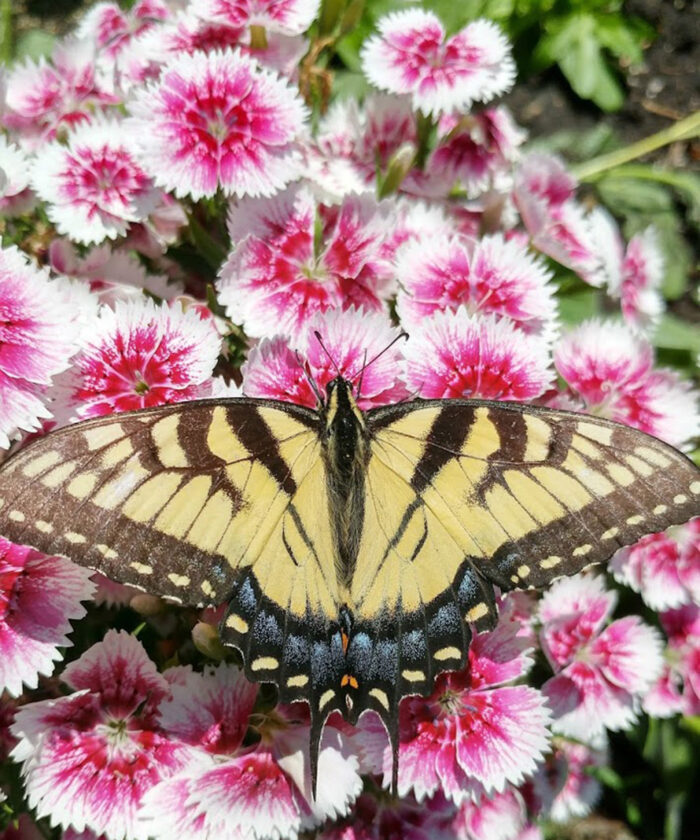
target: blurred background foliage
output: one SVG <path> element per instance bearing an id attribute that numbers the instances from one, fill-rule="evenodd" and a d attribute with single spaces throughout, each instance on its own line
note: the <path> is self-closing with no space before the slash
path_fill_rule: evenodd
<path id="1" fill-rule="evenodd" d="M 359 47 L 385 13 L 416 4 L 436 12 L 451 33 L 478 16 L 494 20 L 511 36 L 519 77 L 514 91 L 505 98 L 517 121 L 530 130 L 529 146 L 560 153 L 581 176 L 585 200 L 603 204 L 618 219 L 626 238 L 652 224 L 658 229 L 666 263 L 663 292 L 668 306 L 653 339 L 661 363 L 675 366 L 697 380 L 700 351 L 700 297 L 697 256 L 700 251 L 699 96 L 696 72 L 700 49 L 698 10 L 684 0 L 427 0 L 412 5 L 400 0 L 324 0 L 306 60 L 305 92 L 317 119 L 334 97 L 364 96 L 369 89 L 360 68 Z M 630 732 L 612 736 L 612 765 L 596 771 L 605 793 L 595 815 L 565 826 L 549 826 L 548 840 L 698 840 L 700 836 L 700 718 L 663 720 L 644 720 Z M 55 38 L 71 30 L 83 11 L 94 3 L 72 0 L 0 0 L 0 60 L 6 63 L 50 54 Z M 600 312 L 600 292 L 587 286 L 559 267 L 563 321 L 573 323 Z M 694 126 L 671 142 L 673 125 L 690 119 Z M 628 156 L 625 149 L 654 133 L 658 141 L 640 145 Z M 626 610 L 644 612 L 638 603 L 621 605 Z M 620 590 L 621 599 L 637 598 L 628 590 Z M 121 0 L 120 5 L 128 9 L 134 2 Z"/>

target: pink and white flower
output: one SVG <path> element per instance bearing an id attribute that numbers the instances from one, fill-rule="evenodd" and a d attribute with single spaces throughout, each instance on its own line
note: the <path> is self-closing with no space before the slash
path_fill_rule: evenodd
<path id="1" fill-rule="evenodd" d="M 519 155 L 519 148 L 525 139 L 525 132 L 517 127 L 509 111 L 504 106 L 485 110 L 478 114 L 465 116 L 445 115 L 440 119 L 438 127 L 440 137 L 427 165 L 429 171 L 438 170 L 452 185 L 459 183 L 471 197 L 486 190 L 500 177 L 505 175 Z"/>
<path id="2" fill-rule="evenodd" d="M 56 142 L 43 146 L 38 152 L 32 170 L 32 184 L 37 194 L 47 203 L 47 214 L 60 233 L 66 234 L 74 241 L 84 243 L 101 242 L 106 238 L 113 239 L 126 234 L 130 223 L 144 221 L 158 203 L 159 193 L 136 159 L 132 141 L 117 120 L 100 120 L 90 123 L 84 122 L 71 132 L 65 144 Z"/>
<path id="3" fill-rule="evenodd" d="M 556 675 L 542 686 L 554 715 L 553 730 L 564 735 L 588 741 L 599 736 L 606 728 L 617 730 L 629 728 L 637 718 L 641 699 L 662 671 L 661 641 L 657 632 L 643 623 L 638 616 L 628 616 L 607 624 L 617 599 L 614 592 L 606 591 L 601 577 L 578 576 L 557 581 L 541 598 L 539 616 L 542 626 L 540 636 L 542 647 Z"/>
<path id="4" fill-rule="evenodd" d="M 375 190 L 378 172 L 385 175 L 394 156 L 406 149 L 415 150 L 417 142 L 416 118 L 406 98 L 376 94 L 367 97 L 361 108 L 354 99 L 345 99 L 333 103 L 321 121 L 316 138 L 304 148 L 306 175 L 321 187 L 323 191 L 336 200 L 349 193 L 360 193 Z M 418 171 L 412 168 L 400 187 L 409 191 L 416 186 L 414 177 Z M 447 182 L 442 178 L 443 193 L 447 191 Z"/>
<path id="5" fill-rule="evenodd" d="M 556 322 L 556 302 L 550 274 L 541 260 L 533 257 L 525 246 L 515 240 L 507 241 L 498 233 L 475 241 L 463 236 L 435 236 L 430 239 L 417 238 L 399 250 L 396 259 L 396 274 L 401 279 L 397 301 L 397 313 L 407 330 L 418 328 L 423 320 L 438 311 L 455 310 L 462 304 L 469 313 L 481 312 L 504 316 L 525 332 L 551 338 Z"/>
<path id="6" fill-rule="evenodd" d="M 178 306 L 155 305 L 150 299 L 134 299 L 127 302 L 117 301 L 114 308 L 103 307 L 75 360 L 71 375 L 72 395 L 71 399 L 78 417 L 82 418 L 170 403 L 207 396 L 213 368 L 219 354 L 220 340 L 211 322 L 202 320 L 194 309 L 184 311 Z"/>
<path id="7" fill-rule="evenodd" d="M 535 248 L 576 272 L 590 285 L 601 286 L 605 284 L 607 277 L 606 265 L 607 249 L 600 244 L 599 217 L 596 211 L 588 215 L 574 197 L 576 183 L 561 160 L 554 156 L 536 153 L 525 157 L 516 172 L 513 197 Z"/>
<path id="8" fill-rule="evenodd" d="M 103 641 L 93 646 L 63 671 L 62 679 L 74 692 L 66 696 L 28 704 L 18 710 L 12 731 L 20 740 L 13 752 L 14 759 L 21 763 L 29 803 L 39 817 L 47 816 L 53 825 L 71 826 L 79 832 L 88 828 L 111 837 L 124 837 L 145 840 L 149 835 L 146 825 L 139 818 L 142 796 L 160 780 L 197 761 L 199 751 L 169 736 L 158 724 L 156 714 L 158 706 L 169 694 L 170 688 L 137 640 L 125 632 L 108 631 Z"/>
<path id="9" fill-rule="evenodd" d="M 451 823 L 456 817 L 456 807 L 440 795 L 419 802 L 412 794 L 400 798 L 375 796 L 370 793 L 363 793 L 354 804 L 351 816 L 327 827 L 317 836 L 319 840 L 400 840 L 472 840 L 456 832 Z M 500 837 L 496 840 L 506 840 Z"/>
<path id="10" fill-rule="evenodd" d="M 197 9 L 192 8 L 175 16 L 171 22 L 150 33 L 145 39 L 141 39 L 141 60 L 144 64 L 156 57 L 161 64 L 168 63 L 179 55 L 193 53 L 197 51 L 208 52 L 230 48 L 237 48 L 244 54 L 288 77 L 293 77 L 297 70 L 299 62 L 308 48 L 308 42 L 301 36 L 291 37 L 273 33 L 266 33 L 263 43 L 258 43 L 251 33 L 251 29 L 233 25 L 220 19 L 204 18 L 198 13 L 202 10 L 198 5 Z"/>
<path id="11" fill-rule="evenodd" d="M 349 741 L 332 725 L 326 727 L 321 741 L 317 795 L 312 799 L 308 749 L 309 727 L 305 720 L 297 720 L 291 706 L 251 718 L 259 687 L 249 683 L 237 668 L 226 664 L 202 673 L 185 672 L 172 688 L 172 697 L 161 709 L 161 723 L 175 738 L 199 748 L 208 759 L 159 785 L 146 796 L 145 820 L 150 821 L 149 833 L 158 838 L 172 837 L 173 833 L 186 830 L 193 839 L 224 836 L 267 838 L 286 837 L 295 838 L 300 830 L 332 817 L 344 814 L 361 789 L 357 758 L 352 755 Z M 253 747 L 243 747 L 243 739 L 253 720 L 261 741 Z"/>
<path id="12" fill-rule="evenodd" d="M 86 282 L 91 293 L 97 296 L 100 303 L 113 303 L 117 300 L 125 300 L 132 297 L 142 297 L 144 290 L 156 297 L 168 300 L 183 292 L 182 285 L 178 283 L 169 283 L 166 276 L 148 274 L 144 266 L 132 253 L 122 250 L 114 250 L 108 245 L 94 247 L 82 257 L 78 255 L 77 250 L 69 240 L 56 238 L 49 247 L 49 261 L 53 271 L 74 278 L 79 278 Z"/>
<path id="13" fill-rule="evenodd" d="M 123 9 L 115 2 L 99 2 L 87 10 L 81 21 L 78 31 L 79 37 L 92 40 L 101 53 L 113 59 L 126 48 L 131 41 L 154 27 L 161 21 L 167 20 L 171 13 L 167 3 L 162 0 L 137 0 L 128 12 Z"/>
<path id="14" fill-rule="evenodd" d="M 414 8 L 391 13 L 378 22 L 379 33 L 366 41 L 361 52 L 364 73 L 372 84 L 391 93 L 411 95 L 414 108 L 428 114 L 448 113 L 467 110 L 474 101 L 486 101 L 508 90 L 515 78 L 515 69 L 507 41 L 497 26 L 487 20 L 476 20 L 448 39 L 439 18 L 430 11 Z"/>
<path id="15" fill-rule="evenodd" d="M 672 528 L 665 532 L 648 535 L 632 546 L 625 547 L 616 553 L 610 564 L 610 568 L 617 580 L 640 593 L 643 599 L 652 609 L 659 611 L 694 602 L 700 603 L 700 518 L 695 518 L 685 525 Z"/>
<path id="16" fill-rule="evenodd" d="M 36 62 L 29 60 L 13 68 L 7 79 L 6 110 L 2 117 L 3 124 L 18 133 L 23 145 L 34 148 L 47 139 L 52 139 L 60 126 L 71 126 L 89 118 L 94 108 L 107 106 L 118 102 L 117 97 L 97 79 L 94 57 L 94 45 L 88 40 L 67 39 L 56 44 L 50 63 L 43 58 Z"/>
<path id="17" fill-rule="evenodd" d="M 242 368 L 244 393 L 249 396 L 286 400 L 317 408 L 318 398 L 315 389 L 323 396 L 328 383 L 340 373 L 357 387 L 361 384 L 361 393 L 357 395 L 360 407 L 364 409 L 399 401 L 408 395 L 398 376 L 401 358 L 399 345 L 393 343 L 400 335 L 399 330 L 392 326 L 388 317 L 381 313 L 367 313 L 353 309 L 346 310 L 334 309 L 318 315 L 310 320 L 294 346 L 281 337 L 263 341 L 252 349 Z M 323 346 L 315 335 L 319 332 Z"/>
<path id="18" fill-rule="evenodd" d="M 643 708 L 649 714 L 655 717 L 669 717 L 678 713 L 688 716 L 700 715 L 700 606 L 696 604 L 688 604 L 678 608 L 666 611 L 660 615 L 661 624 L 668 639 L 668 643 L 664 655 L 664 664 L 662 673 L 643 701 Z"/>
<path id="19" fill-rule="evenodd" d="M 494 315 L 471 314 L 463 306 L 455 311 L 437 311 L 413 330 L 403 350 L 406 360 L 405 382 L 409 390 L 425 398 L 485 398 L 507 400 L 533 400 L 545 392 L 553 379 L 548 344 L 538 337 L 525 334 L 505 319 L 498 320 Z"/>
<path id="20" fill-rule="evenodd" d="M 580 406 L 583 410 L 633 426 L 679 447 L 700 432 L 700 414 L 697 391 L 673 370 L 653 368 L 653 349 L 649 343 L 620 323 L 590 320 L 571 331 L 560 340 L 553 353 L 556 368 L 569 386 L 571 396 L 566 407 Z"/>
<path id="21" fill-rule="evenodd" d="M 189 195 L 196 200 L 222 190 L 225 195 L 271 196 L 298 175 L 298 154 L 295 144 L 304 126 L 306 109 L 298 95 L 282 78 L 241 53 L 228 50 L 182 56 L 165 67 L 159 81 L 136 92 L 130 106 L 132 117 L 129 130 L 138 138 L 141 163 L 158 184 L 178 197 Z"/>
<path id="22" fill-rule="evenodd" d="M 655 229 L 651 227 L 631 238 L 626 249 L 617 225 L 612 217 L 602 208 L 597 208 L 588 216 L 592 233 L 601 257 L 608 294 L 620 300 L 623 317 L 627 323 L 643 332 L 649 332 L 658 320 L 664 308 L 664 303 L 660 293 L 660 287 L 663 277 L 664 264 Z"/>
<path id="23" fill-rule="evenodd" d="M 40 427 L 40 420 L 52 416 L 46 406 L 46 386 L 50 385 L 54 376 L 68 366 L 70 358 L 76 350 L 77 328 L 67 289 L 57 281 L 49 280 L 47 273 L 34 267 L 18 249 L 13 247 L 0 250 L 0 448 L 8 448 L 11 437 L 17 436 L 18 430 L 35 431 Z"/>
<path id="24" fill-rule="evenodd" d="M 199 0 L 197 13 L 204 18 L 212 18 L 240 28 L 257 26 L 286 35 L 297 35 L 306 31 L 314 20 L 319 10 L 320 0 Z"/>
<path id="25" fill-rule="evenodd" d="M 25 152 L 5 137 L 0 136 L 0 213 L 4 216 L 13 215 L 16 211 L 23 212 L 27 207 L 27 201 L 31 201 L 31 197 L 26 195 L 29 185 L 29 159 Z"/>
<path id="26" fill-rule="evenodd" d="M 526 811 L 523 799 L 519 792 L 511 787 L 507 787 L 504 791 L 482 796 L 476 801 L 468 799 L 462 802 L 455 817 L 451 821 L 451 827 L 454 833 L 450 839 L 463 840 L 518 840 L 526 822 Z"/>
<path id="27" fill-rule="evenodd" d="M 72 621 L 83 617 L 86 611 L 81 602 L 90 599 L 96 589 L 90 581 L 91 571 L 76 566 L 65 558 L 45 555 L 26 546 L 14 544 L 0 536 L 0 693 L 5 690 L 15 697 L 21 694 L 23 684 L 31 688 L 37 688 L 39 675 L 48 676 L 53 672 L 56 662 L 62 659 L 60 648 L 72 645 L 68 638 Z"/>
<path id="28" fill-rule="evenodd" d="M 371 311 L 382 311 L 393 289 L 391 268 L 383 259 L 381 247 L 389 228 L 390 208 L 367 197 L 349 197 L 339 206 L 318 205 L 307 188 L 292 188 L 272 201 L 245 199 L 231 206 L 228 226 L 234 249 L 220 272 L 219 298 L 233 322 L 242 324 L 249 336 L 296 335 L 315 314 L 331 308 L 348 308 L 353 306 Z"/>
<path id="29" fill-rule="evenodd" d="M 600 739 L 600 744 L 593 746 L 557 737 L 553 742 L 554 749 L 544 766 L 540 767 L 533 778 L 532 786 L 537 802 L 537 812 L 546 813 L 553 822 L 565 822 L 573 818 L 579 818 L 588 815 L 599 799 L 602 793 L 600 782 L 591 774 L 590 770 L 607 765 L 609 761 L 609 753 L 606 740 Z"/>
<path id="30" fill-rule="evenodd" d="M 411 790 L 419 800 L 440 790 L 458 805 L 469 798 L 506 790 L 508 783 L 517 784 L 534 771 L 549 743 L 549 711 L 539 690 L 523 685 L 503 685 L 526 675 L 532 663 L 527 640 L 517 635 L 516 623 L 508 621 L 492 631 L 475 636 L 471 644 L 467 669 L 461 672 L 441 674 L 436 681 L 433 693 L 427 698 L 410 697 L 403 700 L 400 709 L 398 791 L 401 797 Z M 387 745 L 380 757 L 379 767 L 383 770 L 385 787 L 390 783 L 392 767 L 391 751 Z M 364 725 L 371 730 L 379 725 L 375 717 L 364 716 L 370 720 Z"/>

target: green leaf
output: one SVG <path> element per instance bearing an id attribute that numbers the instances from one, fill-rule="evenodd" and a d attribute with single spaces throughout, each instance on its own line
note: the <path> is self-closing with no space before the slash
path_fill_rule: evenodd
<path id="1" fill-rule="evenodd" d="M 680 350 L 686 350 L 694 356 L 700 353 L 700 331 L 695 325 L 666 312 L 661 318 L 652 338 L 654 345 L 660 348 Z"/>
<path id="2" fill-rule="evenodd" d="M 608 175 L 602 178 L 596 183 L 596 187 L 602 200 L 614 213 L 624 215 L 631 213 L 643 211 L 646 215 L 673 209 L 673 199 L 668 190 L 664 185 L 623 176 Z"/>
<path id="3" fill-rule="evenodd" d="M 599 292 L 593 288 L 588 288 L 559 298 L 559 313 L 563 323 L 573 325 L 579 324 L 584 320 L 599 314 Z"/>
<path id="4" fill-rule="evenodd" d="M 639 64 L 642 60 L 642 47 L 644 43 L 652 40 L 655 35 L 654 29 L 643 21 L 618 14 L 609 14 L 596 17 L 596 36 L 601 45 L 605 47 L 614 55 L 634 64 Z"/>
<path id="5" fill-rule="evenodd" d="M 49 33 L 39 30 L 31 30 L 23 34 L 18 40 L 14 57 L 18 60 L 29 58 L 36 60 L 43 56 L 48 57 L 52 53 L 55 41 L 55 37 Z"/>
<path id="6" fill-rule="evenodd" d="M 340 70 L 335 73 L 333 83 L 333 100 L 353 98 L 360 100 L 365 97 L 371 88 L 366 78 L 362 73 L 349 70 Z"/>

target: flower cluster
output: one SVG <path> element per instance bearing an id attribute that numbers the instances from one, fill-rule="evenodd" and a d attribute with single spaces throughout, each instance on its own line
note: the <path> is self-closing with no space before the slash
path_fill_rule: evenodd
<path id="1" fill-rule="evenodd" d="M 57 43 L 50 58 L 20 62 L 1 77 L 0 196 L 0 457 L 36 434 L 82 419 L 201 398 L 269 397 L 315 408 L 328 383 L 339 374 L 356 384 L 362 410 L 416 398 L 510 400 L 587 412 L 634 426 L 684 449 L 700 431 L 698 392 L 677 370 L 657 365 L 650 332 L 662 313 L 663 259 L 651 228 L 625 242 L 609 214 L 579 202 L 576 182 L 560 158 L 523 151 L 524 134 L 495 100 L 515 79 L 508 41 L 491 21 L 475 20 L 449 35 L 434 12 L 415 8 L 387 14 L 359 52 L 361 68 L 374 91 L 362 101 L 338 97 L 322 113 L 305 93 L 328 74 L 308 62 L 328 45 L 318 33 L 319 0 L 137 0 L 126 13 L 114 1 L 92 5 L 73 36 Z M 619 551 L 610 568 L 627 596 L 659 612 L 658 628 L 619 606 L 612 580 L 585 574 L 557 582 L 542 597 L 520 591 L 500 596 L 497 626 L 474 635 L 464 669 L 438 675 L 429 697 L 404 697 L 399 715 L 397 796 L 391 796 L 392 750 L 379 717 L 367 712 L 353 728 L 336 714 L 327 721 L 320 743 L 317 790 L 312 786 L 309 707 L 275 703 L 273 691 L 246 680 L 234 653 L 218 644 L 215 628 L 222 610 L 182 611 L 53 556 L 0 537 L 0 760 L 17 763 L 27 804 L 1 836 L 41 836 L 35 820 L 56 837 L 137 840 L 185 835 L 192 838 L 376 840 L 538 840 L 543 820 L 561 821 L 590 812 L 601 790 L 592 770 L 609 762 L 607 731 L 630 729 L 640 715 L 700 714 L 700 518 Z M 560 315 L 562 266 L 612 314 L 574 323 Z"/>

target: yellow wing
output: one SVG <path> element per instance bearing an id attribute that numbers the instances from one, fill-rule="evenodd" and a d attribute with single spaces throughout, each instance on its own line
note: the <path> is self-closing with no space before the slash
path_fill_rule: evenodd
<path id="1" fill-rule="evenodd" d="M 59 430 L 26 447 L 0 468 L 0 532 L 12 541 L 30 544 L 43 552 L 61 554 L 119 580 L 187 605 L 231 603 L 222 630 L 224 641 L 241 649 L 251 679 L 277 682 L 285 699 L 311 698 L 317 707 L 329 683 L 342 675 L 342 645 L 338 626 L 339 604 L 323 462 L 320 453 L 317 413 L 302 407 L 257 400 L 191 402 L 91 420 Z M 311 678 L 311 655 L 325 658 L 328 668 L 315 679 Z"/>
<path id="2" fill-rule="evenodd" d="M 347 670 L 359 683 L 353 706 L 376 708 L 390 727 L 395 726 L 398 701 L 406 694 L 430 692 L 436 673 L 464 665 L 473 621 L 480 627 L 494 622 L 493 584 L 503 589 L 544 586 L 555 577 L 574 573 L 588 565 L 608 559 L 616 549 L 699 513 L 700 474 L 694 464 L 671 447 L 636 430 L 612 422 L 572 413 L 513 404 L 458 400 L 418 402 L 373 410 L 366 416 L 372 454 L 367 465 L 364 525 L 352 581 L 351 601 L 355 622 L 347 653 Z"/>

